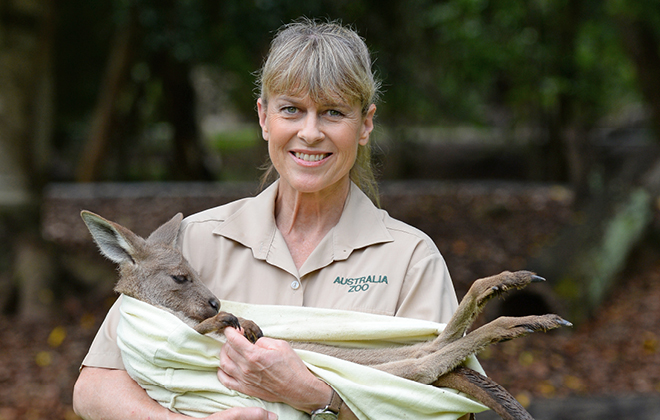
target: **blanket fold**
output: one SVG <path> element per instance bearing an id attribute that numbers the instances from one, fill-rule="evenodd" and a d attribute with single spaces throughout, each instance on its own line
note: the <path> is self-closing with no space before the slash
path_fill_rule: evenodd
<path id="1" fill-rule="evenodd" d="M 276 413 L 283 420 L 309 420 L 309 415 L 284 404 L 268 402 L 227 389 L 218 380 L 216 375 L 222 341 L 199 334 L 173 314 L 124 295 L 121 305 L 117 339 L 127 371 L 132 378 L 146 390 L 149 396 L 170 410 L 195 417 L 201 417 L 232 407 L 257 406 Z M 454 390 L 423 385 L 367 367 L 313 352 L 297 350 L 301 358 L 313 373 L 331 385 L 360 419 L 431 419 L 454 420 L 466 413 L 485 411 L 485 406 Z M 335 310 L 267 305 L 253 305 L 221 301 L 223 310 L 256 322 L 268 337 L 299 341 L 315 341 L 339 345 L 367 347 L 378 347 L 417 342 L 434 338 L 445 325 L 426 321 Z M 466 365 L 482 373 L 482 369 L 474 357 L 466 360 Z"/>

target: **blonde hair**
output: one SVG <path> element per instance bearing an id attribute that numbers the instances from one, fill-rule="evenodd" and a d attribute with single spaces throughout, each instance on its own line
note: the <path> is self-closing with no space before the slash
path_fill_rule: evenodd
<path id="1" fill-rule="evenodd" d="M 363 39 L 352 29 L 344 26 L 337 22 L 319 22 L 308 19 L 302 19 L 281 27 L 273 40 L 266 60 L 258 75 L 258 84 L 262 101 L 266 104 L 270 95 L 285 94 L 297 96 L 308 95 L 316 104 L 335 100 L 339 98 L 351 104 L 359 104 L 364 116 L 378 97 L 380 85 L 372 71 L 370 53 Z M 378 188 L 371 160 L 371 142 L 364 146 L 359 145 L 356 161 L 350 173 L 350 178 L 378 205 Z M 273 166 L 269 164 L 261 182 L 266 182 L 275 172 Z"/>

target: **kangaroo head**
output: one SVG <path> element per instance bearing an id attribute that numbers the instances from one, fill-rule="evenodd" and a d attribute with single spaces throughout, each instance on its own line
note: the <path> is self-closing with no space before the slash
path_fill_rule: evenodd
<path id="1" fill-rule="evenodd" d="M 84 210 L 81 215 L 101 253 L 119 265 L 120 277 L 115 287 L 115 291 L 167 310 L 182 317 L 198 322 L 218 314 L 220 302 L 201 281 L 198 275 L 175 246 L 182 218 L 181 212 L 154 231 L 147 239 L 143 239 L 125 227 Z"/>

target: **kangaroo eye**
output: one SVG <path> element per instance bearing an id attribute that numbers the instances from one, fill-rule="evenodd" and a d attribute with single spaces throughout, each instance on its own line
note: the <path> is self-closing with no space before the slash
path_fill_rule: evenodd
<path id="1" fill-rule="evenodd" d="M 185 283 L 189 281 L 189 279 L 187 276 L 183 275 L 171 275 L 171 277 L 176 283 L 181 284 Z"/>

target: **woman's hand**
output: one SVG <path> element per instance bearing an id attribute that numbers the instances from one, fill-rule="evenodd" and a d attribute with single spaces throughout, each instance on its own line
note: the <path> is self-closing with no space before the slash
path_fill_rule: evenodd
<path id="1" fill-rule="evenodd" d="M 221 383 L 230 389 L 271 402 L 283 402 L 301 411 L 310 412 L 328 404 L 332 396 L 332 388 L 312 374 L 287 342 L 266 337 L 262 337 L 254 344 L 250 343 L 240 332 L 232 328 L 226 328 L 224 332 L 227 340 L 220 353 L 220 367 L 218 371 L 218 377 Z"/>
<path id="2" fill-rule="evenodd" d="M 208 420 L 276 420 L 277 416 L 276 414 L 257 407 L 235 407 L 219 412 L 207 417 Z"/>

